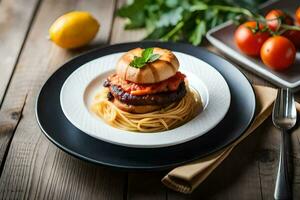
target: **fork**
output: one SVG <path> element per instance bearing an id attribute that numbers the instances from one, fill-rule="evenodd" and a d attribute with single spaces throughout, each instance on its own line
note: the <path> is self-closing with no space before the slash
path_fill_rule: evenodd
<path id="1" fill-rule="evenodd" d="M 295 106 L 294 98 L 293 94 L 289 88 L 278 89 L 277 97 L 273 109 L 272 117 L 273 123 L 277 128 L 281 130 L 280 154 L 279 165 L 277 175 L 274 197 L 277 200 L 283 200 L 292 199 L 291 187 L 288 175 L 288 165 L 289 137 L 288 130 L 295 126 L 297 114 Z"/>

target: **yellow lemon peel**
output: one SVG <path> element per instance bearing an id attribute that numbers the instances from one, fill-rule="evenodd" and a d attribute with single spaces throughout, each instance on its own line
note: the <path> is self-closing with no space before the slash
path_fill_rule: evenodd
<path id="1" fill-rule="evenodd" d="M 69 49 L 76 48 L 83 46 L 90 42 L 96 35 L 99 29 L 100 25 L 97 21 L 89 12 L 79 11 L 73 11 L 59 17 L 51 26 L 49 30 L 49 36 L 52 41 L 59 46 L 63 48 Z"/>

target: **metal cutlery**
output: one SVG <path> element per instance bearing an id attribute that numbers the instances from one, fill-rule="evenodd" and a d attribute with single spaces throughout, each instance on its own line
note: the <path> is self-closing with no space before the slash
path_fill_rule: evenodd
<path id="1" fill-rule="evenodd" d="M 280 154 L 279 164 L 275 188 L 274 197 L 277 200 L 288 199 L 292 199 L 291 187 L 288 175 L 288 161 L 289 141 L 289 135 L 287 131 L 293 127 L 296 123 L 297 114 L 294 100 L 294 96 L 290 89 L 286 88 L 278 89 L 277 97 L 274 106 L 272 116 L 273 123 L 277 128 L 281 130 Z"/>

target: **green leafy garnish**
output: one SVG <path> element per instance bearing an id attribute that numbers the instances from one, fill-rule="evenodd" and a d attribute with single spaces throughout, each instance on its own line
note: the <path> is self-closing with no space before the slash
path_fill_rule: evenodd
<path id="1" fill-rule="evenodd" d="M 145 48 L 147 49 L 143 50 L 141 57 L 135 56 L 133 60 L 131 61 L 129 65 L 136 68 L 140 68 L 144 67 L 147 63 L 150 63 L 155 61 L 160 58 L 160 55 L 158 54 L 153 54 L 153 48 Z"/>
<path id="2" fill-rule="evenodd" d="M 146 38 L 151 40 L 158 39 L 164 41 L 187 41 L 195 45 L 199 45 L 203 40 L 208 30 L 228 20 L 244 20 L 241 18 L 236 19 L 239 15 L 250 17 L 258 13 L 258 5 L 266 1 L 267 0 L 128 0 L 128 4 L 123 5 L 117 12 L 117 15 L 127 19 L 125 29 L 132 29 L 145 28 L 147 32 Z"/>

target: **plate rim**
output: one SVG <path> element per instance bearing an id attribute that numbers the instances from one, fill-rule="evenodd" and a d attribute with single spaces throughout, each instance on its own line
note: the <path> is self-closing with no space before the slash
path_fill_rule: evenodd
<path id="1" fill-rule="evenodd" d="M 212 154 L 230 145 L 241 137 L 246 130 L 249 129 L 255 118 L 255 114 L 257 110 L 256 94 L 254 90 L 253 86 L 245 74 L 232 63 L 228 61 L 224 58 L 202 47 L 196 47 L 203 51 L 209 55 L 218 57 L 218 58 L 232 66 L 234 70 L 235 70 L 243 76 L 250 87 L 253 99 L 253 107 L 252 107 L 250 120 L 247 121 L 247 125 L 244 127 L 243 132 L 239 134 L 239 136 L 229 139 L 231 140 L 227 144 L 223 144 L 219 147 L 215 149 L 193 158 L 179 162 L 161 165 L 141 166 L 134 166 L 123 164 L 122 165 L 105 162 L 92 158 L 86 156 L 82 154 L 76 152 L 60 143 L 50 136 L 45 130 L 42 125 L 39 118 L 38 113 L 38 104 L 40 97 L 41 93 L 49 80 L 53 75 L 57 73 L 64 68 L 65 65 L 69 64 L 73 61 L 81 58 L 93 52 L 99 51 L 108 48 L 112 46 L 117 46 L 122 45 L 126 46 L 134 44 L 136 45 L 146 43 L 152 43 L 160 45 L 161 44 L 179 45 L 186 48 L 195 48 L 195 46 L 180 42 L 161 42 L 150 40 L 142 42 L 135 42 L 117 43 L 112 45 L 107 44 L 80 54 L 76 56 L 69 59 L 50 75 L 46 79 L 40 89 L 36 97 L 35 104 L 35 116 L 39 127 L 44 135 L 57 147 L 70 155 L 82 160 L 95 164 L 101 165 L 105 167 L 111 167 L 115 169 L 121 170 L 132 171 L 154 171 L 170 169 L 171 167 L 175 167 L 186 163 L 194 161 Z"/>

